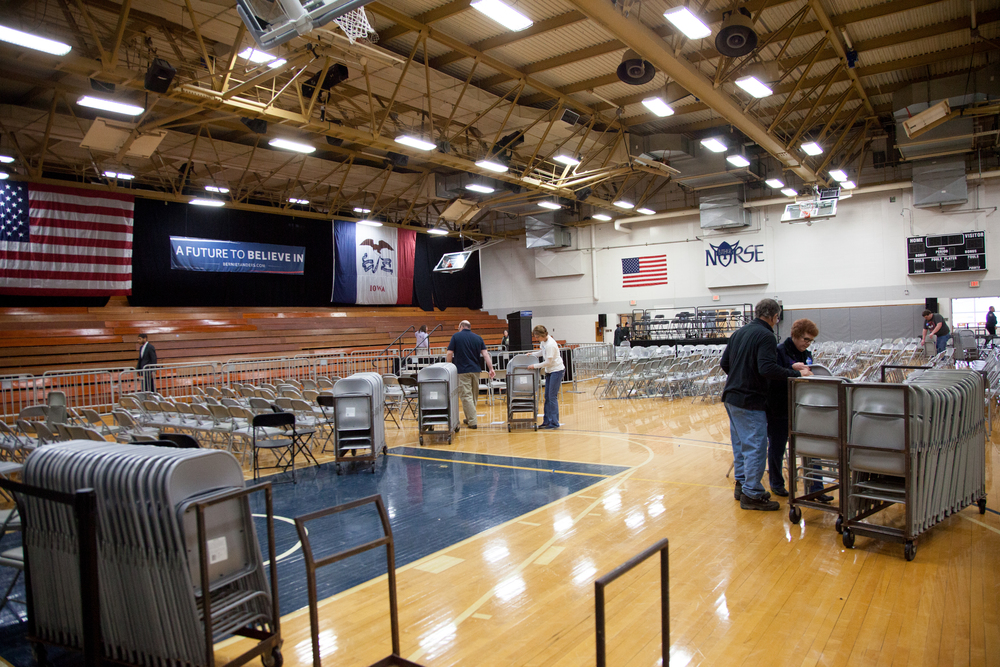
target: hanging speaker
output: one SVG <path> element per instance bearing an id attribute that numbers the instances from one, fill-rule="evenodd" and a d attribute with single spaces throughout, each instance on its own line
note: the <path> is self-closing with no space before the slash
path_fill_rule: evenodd
<path id="1" fill-rule="evenodd" d="M 349 78 L 349 71 L 345 65 L 338 63 L 328 69 L 327 73 L 320 88 L 322 91 L 329 91 L 335 86 Z M 312 98 L 316 87 L 319 83 L 319 79 L 321 72 L 317 72 L 302 84 L 302 95 L 307 98 Z"/>
<path id="2" fill-rule="evenodd" d="M 389 151 L 386 156 L 386 158 L 394 167 L 406 167 L 408 164 L 408 156 Z"/>
<path id="3" fill-rule="evenodd" d="M 561 116 L 560 120 L 570 125 L 575 125 L 579 120 L 580 114 L 571 110 L 566 109 Z"/>
<path id="4" fill-rule="evenodd" d="M 100 93 L 111 94 L 115 94 L 116 87 L 114 83 L 99 81 L 91 77 L 90 81 L 92 89 Z"/>
<path id="5" fill-rule="evenodd" d="M 266 134 L 268 125 L 266 121 L 262 119 L 245 117 L 241 117 L 240 120 L 249 130 L 257 134 Z"/>
<path id="6" fill-rule="evenodd" d="M 145 89 L 160 94 L 166 93 L 176 74 L 176 69 L 167 61 L 156 57 L 150 64 L 145 75 L 144 82 Z"/>
<path id="7" fill-rule="evenodd" d="M 715 44 L 720 54 L 730 57 L 741 57 L 749 54 L 756 48 L 758 41 L 757 35 L 753 29 L 753 21 L 749 12 L 744 6 L 724 16 L 723 24 L 716 37 Z"/>
<path id="8" fill-rule="evenodd" d="M 592 187 L 586 187 L 576 191 L 574 194 L 577 201 L 585 201 L 593 192 Z"/>
<path id="9" fill-rule="evenodd" d="M 629 49 L 624 54 L 621 63 L 617 69 L 617 76 L 623 82 L 630 85 L 642 85 L 651 81 L 655 75 L 656 71 L 652 64 L 648 61 L 644 60 L 636 51 Z"/>

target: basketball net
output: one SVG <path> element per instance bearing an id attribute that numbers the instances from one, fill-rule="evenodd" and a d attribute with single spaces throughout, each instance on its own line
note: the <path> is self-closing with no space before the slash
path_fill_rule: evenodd
<path id="1" fill-rule="evenodd" d="M 370 25 L 363 7 L 359 7 L 332 20 L 339 26 L 352 43 L 360 39 L 365 39 L 371 42 L 376 42 L 378 38 L 377 34 Z"/>

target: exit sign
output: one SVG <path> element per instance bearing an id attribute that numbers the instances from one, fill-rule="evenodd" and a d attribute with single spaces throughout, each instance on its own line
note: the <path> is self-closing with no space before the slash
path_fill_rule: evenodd
<path id="1" fill-rule="evenodd" d="M 713 301 L 717 301 L 720 300 L 720 296 L 718 295 L 713 295 L 712 298 Z"/>
<path id="2" fill-rule="evenodd" d="M 970 287 L 973 288 L 978 288 L 980 285 L 980 281 L 976 280 L 977 281 L 970 281 Z"/>

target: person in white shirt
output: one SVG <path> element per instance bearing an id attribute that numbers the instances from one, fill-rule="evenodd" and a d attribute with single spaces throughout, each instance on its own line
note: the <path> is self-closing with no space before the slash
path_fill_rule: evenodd
<path id="1" fill-rule="evenodd" d="M 543 422 L 539 428 L 544 429 L 556 429 L 560 427 L 559 416 L 558 394 L 564 375 L 565 367 L 561 358 L 557 342 L 548 333 L 546 327 L 537 324 L 532 331 L 533 339 L 540 341 L 541 349 L 532 353 L 541 358 L 541 363 L 531 365 L 531 368 L 544 370 L 546 375 L 544 410 Z"/>
<path id="2" fill-rule="evenodd" d="M 422 350 L 426 352 L 429 348 L 429 336 L 426 325 L 421 325 L 415 333 L 416 342 L 415 349 L 419 351 Z"/>

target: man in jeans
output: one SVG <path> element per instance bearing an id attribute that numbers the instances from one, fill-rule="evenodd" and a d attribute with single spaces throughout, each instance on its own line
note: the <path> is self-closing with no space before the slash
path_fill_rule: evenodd
<path id="1" fill-rule="evenodd" d="M 480 363 L 478 358 L 483 357 L 491 379 L 495 378 L 491 357 L 482 338 L 471 330 L 471 323 L 464 319 L 459 325 L 459 331 L 452 336 L 447 349 L 446 362 L 455 364 L 458 372 L 459 391 L 465 417 L 464 422 L 472 429 L 477 429 L 477 402 L 479 390 Z"/>
<path id="2" fill-rule="evenodd" d="M 936 351 L 939 354 L 945 350 L 950 336 L 950 330 L 944 319 L 940 314 L 934 313 L 930 309 L 926 309 L 921 313 L 925 321 L 921 344 L 924 344 L 928 335 L 936 335 Z"/>
<path id="3" fill-rule="evenodd" d="M 791 369 L 782 367 L 777 360 L 777 342 L 774 331 L 780 316 L 780 306 L 774 299 L 763 299 L 755 306 L 755 319 L 732 335 L 721 359 L 721 367 L 728 375 L 723 394 L 723 401 L 730 419 L 731 438 L 734 456 L 735 496 L 743 510 L 777 511 L 780 505 L 770 499 L 761 482 L 766 464 L 768 443 L 766 412 L 769 380 L 812 375 L 806 364 L 797 363 Z"/>

